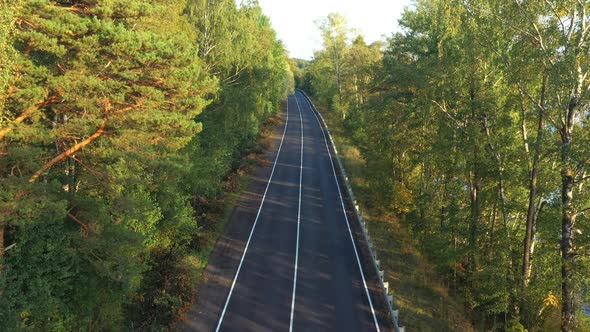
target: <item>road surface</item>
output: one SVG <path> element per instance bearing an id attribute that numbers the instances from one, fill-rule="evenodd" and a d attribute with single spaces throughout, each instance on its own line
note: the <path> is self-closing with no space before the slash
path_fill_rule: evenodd
<path id="1" fill-rule="evenodd" d="M 392 329 L 387 313 L 386 303 L 364 242 L 349 199 L 345 194 L 332 151 L 329 147 L 325 130 L 305 97 L 298 92 L 289 97 L 283 112 L 284 122 L 276 132 L 273 147 L 267 154 L 268 164 L 259 169 L 254 179 L 240 198 L 224 234 L 214 250 L 193 306 L 179 326 L 180 330 L 193 331 L 388 331 Z"/>

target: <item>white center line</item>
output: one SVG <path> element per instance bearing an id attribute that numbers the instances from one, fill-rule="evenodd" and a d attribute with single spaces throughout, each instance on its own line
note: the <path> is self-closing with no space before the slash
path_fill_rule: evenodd
<path id="1" fill-rule="evenodd" d="M 287 102 L 287 111 L 286 120 L 282 137 L 272 169 L 261 202 L 253 225 L 250 233 L 243 253 L 235 275 L 228 295 L 223 309 L 216 328 L 216 332 L 219 332 L 228 306 L 239 274 L 245 257 L 252 237 L 258 221 L 263 205 L 265 201 L 266 195 L 272 180 L 279 156 L 280 156 L 281 150 L 287 129 L 288 122 L 289 118 L 289 114 L 288 101 Z"/>
<path id="2" fill-rule="evenodd" d="M 290 327 L 289 331 L 292 332 L 293 330 L 294 311 L 295 307 L 296 287 L 297 283 L 298 263 L 299 245 L 300 231 L 301 209 L 302 188 L 303 166 L 304 139 L 303 123 L 301 109 L 299 105 L 297 96 L 295 94 L 295 99 L 299 110 L 301 129 L 301 152 L 299 188 L 299 197 L 297 223 L 296 253 L 295 259 L 294 276 L 292 298 L 291 308 L 290 323 Z"/>
<path id="3" fill-rule="evenodd" d="M 349 234 L 351 239 L 354 251 L 363 283 L 366 295 L 368 300 L 376 330 L 379 332 L 380 330 L 378 322 L 375 311 L 373 306 L 368 288 L 362 267 L 359 256 L 351 229 L 345 206 L 343 199 L 341 190 L 336 173 L 333 159 L 331 153 L 322 124 L 320 122 L 318 117 L 313 109 L 314 107 L 311 102 L 311 101 L 306 98 L 306 99 L 310 106 L 310 108 L 316 119 L 321 129 L 329 156 L 331 163 L 334 177 L 337 187 L 342 209 L 347 225 Z"/>

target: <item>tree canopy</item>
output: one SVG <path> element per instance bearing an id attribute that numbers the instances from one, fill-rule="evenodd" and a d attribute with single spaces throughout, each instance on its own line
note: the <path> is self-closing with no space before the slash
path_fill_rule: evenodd
<path id="1" fill-rule="evenodd" d="M 156 329 L 167 326 L 191 299 L 191 273 L 181 259 L 199 248 L 201 206 L 195 203 L 221 193 L 220 183 L 234 168 L 245 146 L 253 144 L 261 124 L 276 111 L 293 85 L 285 50 L 256 2 L 237 5 L 233 0 L 113 1 L 14 0 L 1 2 L 0 43 L 0 299 L 0 330 L 99 330 Z"/>
<path id="2" fill-rule="evenodd" d="M 588 317 L 581 314 L 582 306 L 589 303 L 590 261 L 588 250 L 590 195 L 587 189 L 590 171 L 590 134 L 587 102 L 590 96 L 589 4 L 578 1 L 482 1 L 420 0 L 399 20 L 404 32 L 391 35 L 384 48 L 380 45 L 367 46 L 360 38 L 333 38 L 337 31 L 351 31 L 331 14 L 319 28 L 324 38 L 324 48 L 317 52 L 306 73 L 311 83 L 310 91 L 324 108 L 338 115 L 349 136 L 360 149 L 368 169 L 368 190 L 376 208 L 395 213 L 408 227 L 456 294 L 472 312 L 475 325 L 479 330 L 585 330 L 589 329 Z"/>

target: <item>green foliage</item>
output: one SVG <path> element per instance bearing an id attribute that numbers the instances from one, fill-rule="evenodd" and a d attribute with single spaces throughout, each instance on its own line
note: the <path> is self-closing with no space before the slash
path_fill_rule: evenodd
<path id="1" fill-rule="evenodd" d="M 571 293 L 576 304 L 587 303 L 588 247 L 586 209 L 590 206 L 588 191 L 588 112 L 580 109 L 579 101 L 588 99 L 589 65 L 587 34 L 581 33 L 587 26 L 589 8 L 587 4 L 573 1 L 524 2 L 423 0 L 405 12 L 400 22 L 405 32 L 392 35 L 383 53 L 380 47 L 367 47 L 360 38 L 346 40 L 342 20 L 327 19 L 320 29 L 324 38 L 324 50 L 318 51 L 304 75 L 311 77 L 311 91 L 322 107 L 336 113 L 366 161 L 368 191 L 376 208 L 401 215 L 427 255 L 472 312 L 477 327 L 482 330 L 552 330 L 560 323 L 559 310 L 563 317 L 571 317 L 572 308 L 563 306 Z M 523 240 L 527 232 L 527 216 L 532 220 L 532 273 L 529 278 L 524 272 Z M 578 313 L 575 323 L 564 322 L 561 328 L 584 330 L 582 320 Z M 531 194 L 535 204 L 528 210 Z M 562 294 L 563 286 L 570 290 Z"/>
<path id="2" fill-rule="evenodd" d="M 189 15 L 195 23 L 195 28 L 198 32 L 200 48 L 207 67 L 211 68 L 219 82 L 219 92 L 215 95 L 214 100 L 197 119 L 203 123 L 204 129 L 200 136 L 195 138 L 189 147 L 201 162 L 195 163 L 188 179 L 197 191 L 209 197 L 213 197 L 222 191 L 222 182 L 229 171 L 236 168 L 235 161 L 251 147 L 258 134 L 260 125 L 271 115 L 278 111 L 280 103 L 293 88 L 293 77 L 289 69 L 284 46 L 278 41 L 268 19 L 257 5 L 243 4 L 238 8 L 234 1 L 225 0 L 221 1 L 189 1 Z M 224 38 L 209 37 L 220 33 L 224 34 Z M 199 20 L 200 16 L 206 16 L 206 21 Z"/>
<path id="3" fill-rule="evenodd" d="M 2 314 L 8 321 L 14 323 L 14 317 L 7 316 L 5 310 L 13 314 L 18 313 L 21 328 L 27 326 L 34 329 L 45 330 L 55 329 L 71 322 L 76 308 L 75 303 L 70 301 L 75 297 L 81 263 L 72 245 L 72 241 L 67 235 L 66 226 L 63 222 L 65 215 L 66 201 L 52 201 L 53 196 L 38 192 L 31 194 L 31 200 L 5 221 L 13 226 L 8 238 L 18 239 L 18 245 L 6 257 L 0 289 L 5 290 L 0 300 L 0 305 L 3 309 Z M 15 326 L 6 325 L 1 328 L 8 331 Z"/>
<path id="4" fill-rule="evenodd" d="M 145 274 L 142 280 L 142 284 L 138 292 L 133 295 L 133 302 L 127 309 L 127 313 L 131 320 L 131 328 L 135 330 L 144 330 L 148 329 L 155 330 L 167 328 L 171 321 L 177 318 L 185 304 L 191 300 L 192 294 L 192 288 L 190 274 L 187 267 L 183 266 L 180 258 L 184 254 L 177 250 L 157 248 L 152 253 L 150 270 Z"/>
<path id="5" fill-rule="evenodd" d="M 10 44 L 10 39 L 12 31 L 14 27 L 14 17 L 18 1 L 2 1 L 0 4 L 0 110 L 2 110 L 0 114 L 0 125 L 4 127 L 6 119 L 5 119 L 3 106 L 6 95 L 6 90 L 11 80 L 11 75 L 13 75 L 13 69 L 11 67 L 15 61 L 15 54 L 14 50 Z"/>
<path id="6" fill-rule="evenodd" d="M 305 60 L 301 60 L 290 58 L 288 61 L 289 66 L 291 73 L 293 73 L 294 84 L 296 88 L 304 88 L 305 82 L 304 72 L 304 68 L 307 64 Z"/>
<path id="7" fill-rule="evenodd" d="M 293 86 L 285 50 L 256 3 L 237 7 L 234 1 L 118 1 L 69 1 L 35 0 L 2 2 L 0 39 L 2 75 L 0 89 L 0 211 L 0 250 L 0 273 L 0 330 L 112 330 L 165 328 L 191 299 L 191 271 L 181 263 L 190 250 L 198 250 L 199 212 L 190 204 L 198 198 L 222 193 L 221 183 L 246 147 L 253 143 L 261 123 L 276 110 Z"/>

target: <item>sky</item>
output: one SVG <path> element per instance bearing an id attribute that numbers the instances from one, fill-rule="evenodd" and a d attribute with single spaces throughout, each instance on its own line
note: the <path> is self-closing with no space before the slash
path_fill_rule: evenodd
<path id="1" fill-rule="evenodd" d="M 413 0 L 301 0 L 290 2 L 275 0 L 258 0 L 265 14 L 272 20 L 272 25 L 277 32 L 278 36 L 285 44 L 292 57 L 303 59 L 312 59 L 313 51 L 321 49 L 321 38 L 319 30 L 314 22 L 323 19 L 330 13 L 337 12 L 347 17 L 349 27 L 357 30 L 364 36 L 367 43 L 385 39 L 385 37 L 400 31 L 397 22 L 406 7 L 412 6 Z"/>

